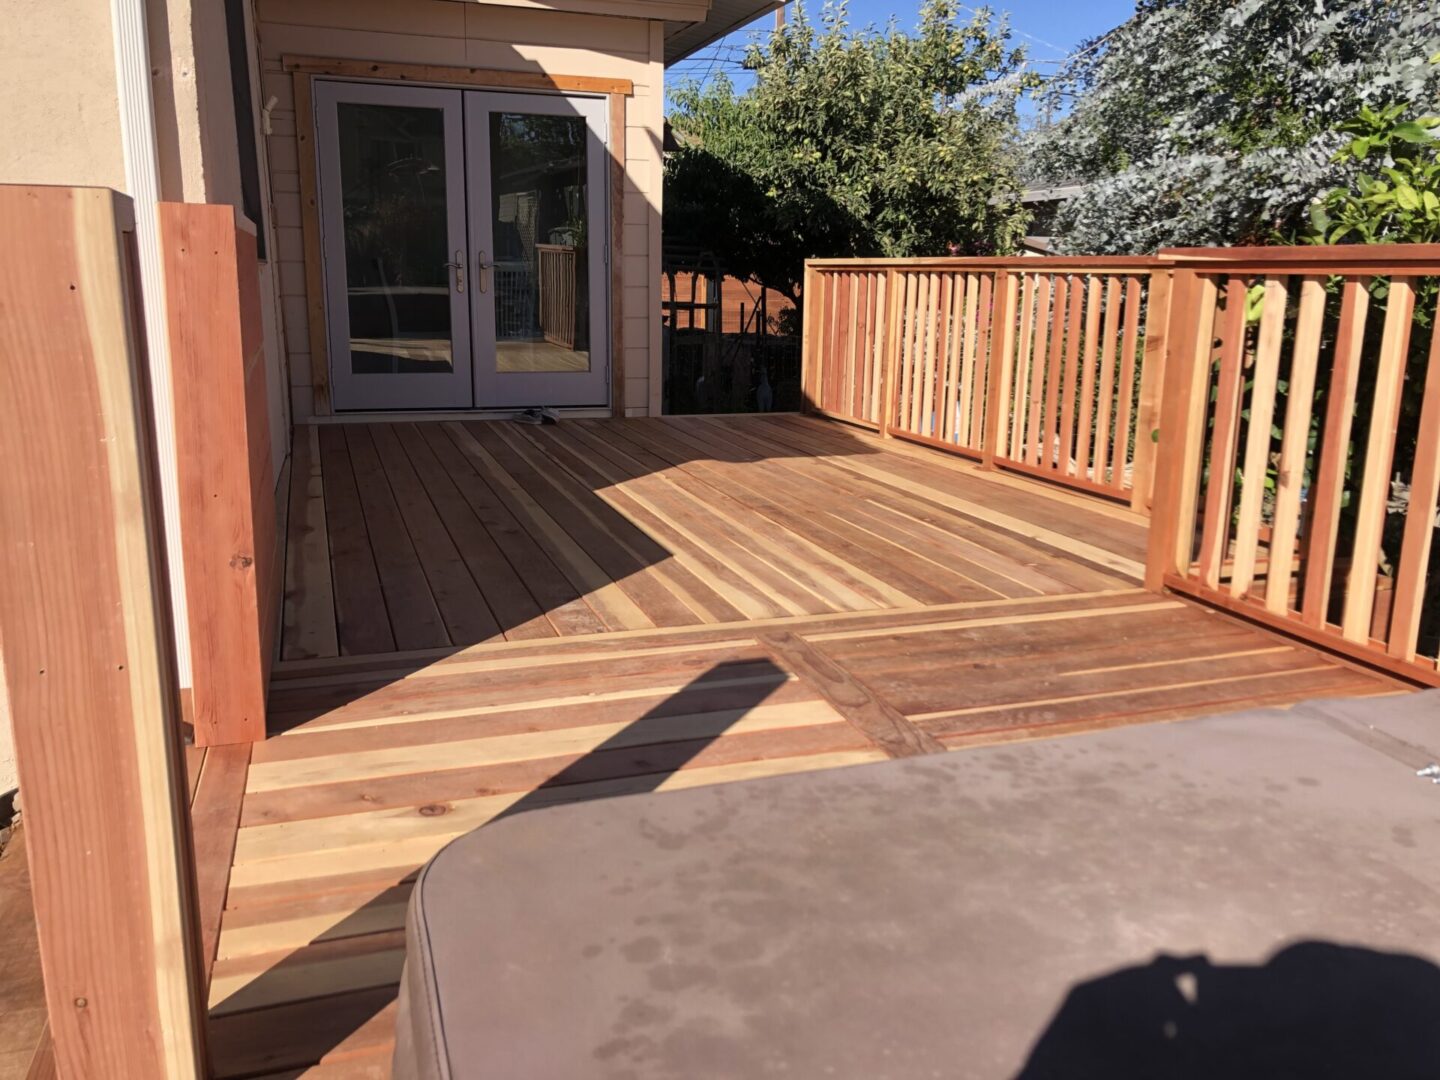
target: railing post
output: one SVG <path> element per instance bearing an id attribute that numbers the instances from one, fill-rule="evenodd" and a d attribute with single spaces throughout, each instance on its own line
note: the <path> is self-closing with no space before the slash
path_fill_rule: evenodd
<path id="1" fill-rule="evenodd" d="M 819 329 L 815 322 L 819 317 L 820 300 L 817 291 L 820 273 L 807 260 L 804 269 L 802 301 L 802 340 L 801 344 L 802 380 L 801 413 L 810 413 L 818 403 L 817 398 L 819 365 L 816 354 L 819 341 Z"/>
<path id="2" fill-rule="evenodd" d="M 1007 269 L 996 271 L 990 337 L 990 362 L 987 376 L 985 424 L 982 451 L 982 466 L 987 469 L 994 469 L 1002 430 L 1002 418 L 1007 416 L 1013 365 L 1016 329 L 1014 324 L 1019 280 L 1015 273 Z"/>
<path id="3" fill-rule="evenodd" d="M 1160 266 L 1151 272 L 1148 284 L 1144 351 L 1135 432 L 1134 470 L 1132 478 L 1131 509 L 1141 513 L 1149 513 L 1153 499 L 1156 451 L 1155 434 L 1159 424 L 1160 396 L 1164 381 L 1166 349 L 1173 309 L 1173 268 Z"/>
<path id="4" fill-rule="evenodd" d="M 135 321 L 131 201 L 104 188 L 0 187 L 0 356 L 0 452 L 8 466 L 0 472 L 0 639 L 26 819 L 40 950 L 58 1076 L 195 1080 L 204 1073 L 204 1036 L 193 855 L 179 727 L 179 703 L 153 434 L 140 333 Z"/>
<path id="5" fill-rule="evenodd" d="M 1202 281 L 1194 268 L 1177 268 L 1172 285 L 1171 308 L 1160 410 L 1158 441 L 1155 445 L 1154 470 L 1154 495 L 1148 543 L 1145 588 L 1161 592 L 1167 575 L 1188 570 L 1189 558 L 1181 554 L 1182 543 L 1187 553 L 1193 538 L 1200 460 L 1203 450 L 1211 340 L 1202 333 L 1207 312 L 1213 316 L 1215 283 Z"/>
<path id="6" fill-rule="evenodd" d="M 895 268 L 886 270 L 886 292 L 887 308 L 885 328 L 886 334 L 883 357 L 882 376 L 878 406 L 880 410 L 878 431 L 882 438 L 892 438 L 892 427 L 898 407 L 899 366 L 902 316 L 903 317 L 903 291 L 900 274 Z"/>

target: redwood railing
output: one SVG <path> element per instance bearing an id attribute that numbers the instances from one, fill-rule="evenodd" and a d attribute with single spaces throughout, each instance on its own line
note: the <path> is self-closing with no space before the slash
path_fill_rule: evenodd
<path id="1" fill-rule="evenodd" d="M 1440 245 L 1170 250 L 1155 258 L 816 260 L 806 263 L 804 392 L 810 409 L 900 438 L 1129 503 L 1152 518 L 1147 584 L 1194 596 L 1419 680 L 1440 685 L 1440 555 L 1434 542 L 1440 481 L 1440 336 L 1436 332 Z"/>
<path id="2" fill-rule="evenodd" d="M 542 335 L 545 341 L 572 350 L 576 340 L 577 288 L 577 249 L 572 246 L 538 244 L 539 318 Z"/>
<path id="3" fill-rule="evenodd" d="M 1402 673 L 1440 685 L 1440 573 L 1434 543 L 1440 470 L 1440 336 L 1434 332 L 1440 244 L 1282 249 L 1207 249 L 1164 252 L 1176 264 L 1168 378 L 1165 386 L 1148 581 L 1195 596 Z"/>
<path id="4" fill-rule="evenodd" d="M 868 426 L 881 432 L 1130 503 L 1141 512 L 1148 508 L 1156 408 L 1163 365 L 1163 332 L 1168 311 L 1169 267 L 1159 260 L 1142 258 L 815 260 L 806 264 L 806 396 L 815 411 Z"/>

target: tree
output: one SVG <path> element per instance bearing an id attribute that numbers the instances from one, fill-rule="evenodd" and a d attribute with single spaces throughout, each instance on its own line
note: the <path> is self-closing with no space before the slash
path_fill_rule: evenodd
<path id="1" fill-rule="evenodd" d="M 1431 112 L 1440 97 L 1440 73 L 1426 59 L 1440 47 L 1440 7 L 1430 0 L 1143 0 L 1132 19 L 1080 50 L 1047 89 L 1051 104 L 1074 103 L 1070 114 L 1036 136 L 1028 161 L 1034 176 L 1050 182 L 1077 181 L 1086 185 L 1082 194 L 1061 209 L 1055 228 L 1062 250 L 1095 254 L 1150 252 L 1164 246 L 1264 243 L 1300 232 L 1308 206 L 1322 192 L 1351 185 L 1357 162 L 1335 156 L 1347 139 L 1341 125 L 1366 106 L 1375 110 L 1403 100 Z"/>
<path id="2" fill-rule="evenodd" d="M 1023 50 L 1008 46 L 1009 28 L 983 9 L 962 25 L 956 0 L 926 0 L 914 36 L 896 28 L 851 30 L 845 2 L 825 4 L 817 25 L 799 2 L 793 18 L 750 52 L 745 63 L 757 75 L 754 88 L 740 96 L 723 76 L 707 86 L 685 82 L 671 92 L 671 124 L 681 146 L 667 161 L 664 202 L 667 239 L 713 251 L 731 273 L 755 279 L 799 302 L 805 257 L 945 254 L 952 246 L 969 253 L 1012 252 L 1022 237 L 1026 216 L 1018 200 L 1016 100 L 1038 80 L 1025 70 Z"/>

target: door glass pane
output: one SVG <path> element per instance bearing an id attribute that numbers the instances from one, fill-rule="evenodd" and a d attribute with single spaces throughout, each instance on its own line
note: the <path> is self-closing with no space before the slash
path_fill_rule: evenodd
<path id="1" fill-rule="evenodd" d="M 490 166 L 492 175 L 494 255 L 493 277 L 496 314 L 496 367 L 501 372 L 582 372 L 590 370 L 588 261 L 587 126 L 582 118 L 494 112 L 490 120 Z"/>
<path id="2" fill-rule="evenodd" d="M 452 373 L 454 365 L 452 341 L 448 226 L 443 111 L 435 108 L 339 103 L 340 170 L 352 370 L 355 374 Z"/>

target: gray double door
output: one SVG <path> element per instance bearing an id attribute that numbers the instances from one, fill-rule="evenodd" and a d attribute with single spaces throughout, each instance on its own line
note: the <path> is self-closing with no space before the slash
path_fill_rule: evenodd
<path id="1" fill-rule="evenodd" d="M 606 112 L 603 99 L 320 80 L 315 85 L 318 177 L 332 399 L 337 410 L 512 408 L 530 406 L 602 406 L 608 403 Z"/>

